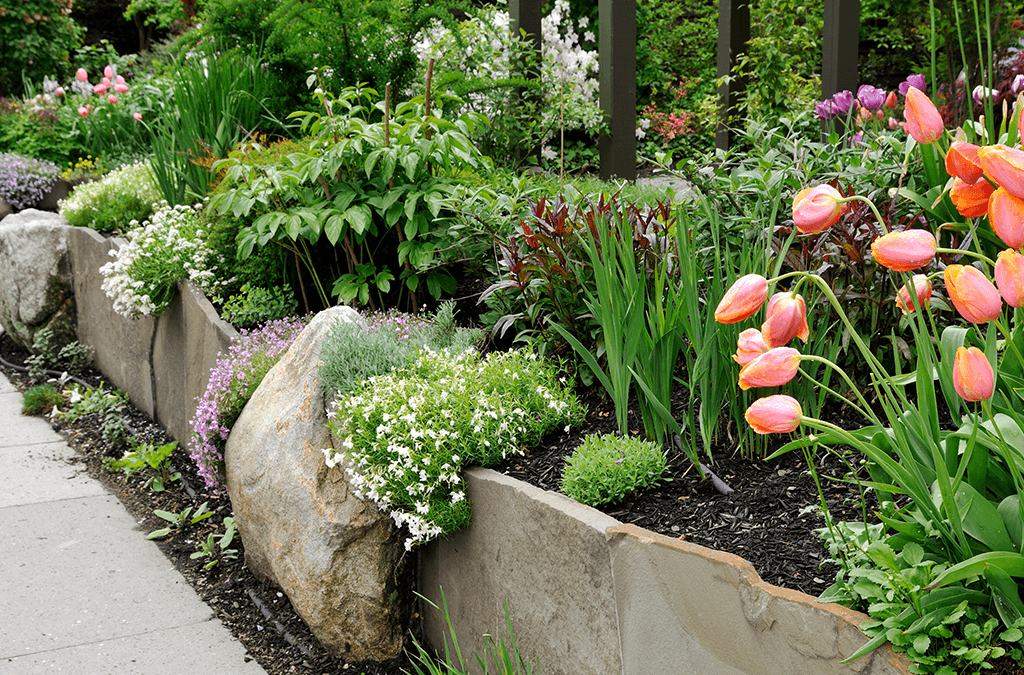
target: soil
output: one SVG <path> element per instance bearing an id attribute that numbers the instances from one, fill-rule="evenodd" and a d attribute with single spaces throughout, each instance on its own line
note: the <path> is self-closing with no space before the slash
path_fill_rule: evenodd
<path id="1" fill-rule="evenodd" d="M 713 472 L 734 491 L 722 495 L 708 479 L 702 479 L 682 451 L 670 453 L 668 479 L 661 486 L 635 494 L 618 504 L 601 509 L 614 518 L 666 535 L 743 557 L 750 562 L 766 582 L 817 596 L 834 581 L 836 569 L 813 530 L 824 525 L 817 491 L 802 454 L 796 451 L 770 461 L 730 455 L 727 448 L 713 449 Z M 228 497 L 207 493 L 182 447 L 172 455 L 173 469 L 182 473 L 181 482 L 158 494 L 146 488 L 144 476 L 122 478 L 103 469 L 103 457 L 120 457 L 125 448 L 112 448 L 102 439 L 99 420 L 90 414 L 73 423 L 54 421 L 53 425 L 81 455 L 83 469 L 107 485 L 148 533 L 167 524 L 152 513 L 157 509 L 176 513 L 204 502 L 216 515 L 186 531 L 156 542 L 158 546 L 247 650 L 246 659 L 254 659 L 271 675 L 290 673 L 392 675 L 413 670 L 405 658 L 391 662 L 346 663 L 325 652 L 292 608 L 287 597 L 276 588 L 254 577 L 243 564 L 243 545 L 237 537 L 231 545 L 239 555 L 205 570 L 206 559 L 191 559 L 199 542 L 222 529 L 223 517 L 232 514 Z M 614 407 L 595 389 L 581 394 L 589 412 L 583 427 L 553 434 L 526 456 L 507 459 L 497 470 L 544 489 L 557 490 L 564 459 L 585 435 L 615 431 Z M 822 453 L 815 462 L 832 516 L 840 520 L 861 519 L 860 494 L 855 484 L 845 481 L 861 463 L 853 453 L 842 458 Z M 131 435 L 148 442 L 162 443 L 170 440 L 162 428 L 129 404 L 124 411 Z M 27 355 L 6 334 L 0 335 L 0 359 L 20 366 Z M 30 384 L 24 373 L 0 364 L 0 369 L 22 390 Z M 88 371 L 80 376 L 91 385 L 114 389 L 97 371 Z M 1000 663 L 994 673 L 1018 673 L 1022 671 L 1008 663 Z M 843 421 L 846 410 L 829 410 L 832 421 Z M 631 429 L 640 429 L 639 418 L 631 413 Z"/>

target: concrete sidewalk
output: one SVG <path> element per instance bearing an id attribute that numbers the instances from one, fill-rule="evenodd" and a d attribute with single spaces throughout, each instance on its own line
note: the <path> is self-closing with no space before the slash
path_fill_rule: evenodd
<path id="1" fill-rule="evenodd" d="M 223 626 L 152 541 L 148 541 L 120 502 L 72 461 L 77 455 L 43 419 L 21 416 L 22 395 L 0 374 L 0 517 L 0 675 L 66 672 L 80 674 L 136 673 L 146 675 L 217 673 L 221 675 L 258 675 L 265 672 L 255 661 L 245 662 L 245 649 Z"/>

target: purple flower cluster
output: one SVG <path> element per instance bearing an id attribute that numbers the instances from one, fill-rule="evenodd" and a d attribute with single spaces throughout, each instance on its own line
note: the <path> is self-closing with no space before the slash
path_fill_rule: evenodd
<path id="1" fill-rule="evenodd" d="M 55 183 L 60 171 L 56 164 L 43 160 L 28 158 L 12 153 L 0 153 L 0 199 L 8 203 L 17 211 L 30 207 L 40 202 Z"/>
<path id="2" fill-rule="evenodd" d="M 380 330 L 393 330 L 399 342 L 407 342 L 411 337 L 414 330 L 427 327 L 429 322 L 419 316 L 392 309 L 384 311 L 377 310 L 365 315 L 367 329 L 371 331 Z"/>
<path id="3" fill-rule="evenodd" d="M 191 443 L 191 457 L 208 488 L 215 493 L 226 489 L 223 459 L 224 446 L 232 426 L 270 368 L 279 360 L 305 327 L 309 319 L 293 317 L 270 322 L 257 329 L 242 331 L 229 348 L 229 354 L 223 359 L 219 353 L 215 366 L 211 371 L 206 391 L 200 399 L 194 416 L 190 422 L 193 432 Z"/>
<path id="4" fill-rule="evenodd" d="M 843 90 L 834 94 L 831 98 L 823 100 L 815 106 L 815 113 L 818 118 L 828 120 L 838 116 L 845 116 L 850 112 L 853 102 L 853 93 L 848 90 Z"/>

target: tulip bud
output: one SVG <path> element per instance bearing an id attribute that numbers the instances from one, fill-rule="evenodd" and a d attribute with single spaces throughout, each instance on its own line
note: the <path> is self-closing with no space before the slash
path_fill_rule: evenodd
<path id="1" fill-rule="evenodd" d="M 907 91 L 904 115 L 906 120 L 908 133 L 919 143 L 923 145 L 933 143 L 941 137 L 944 129 L 942 118 L 937 109 L 930 99 L 916 87 L 910 86 Z"/>
<path id="2" fill-rule="evenodd" d="M 991 364 L 984 353 L 976 347 L 965 348 L 961 346 L 957 350 L 954 361 L 953 370 L 953 381 L 954 389 L 960 397 L 967 401 L 974 402 L 991 399 L 994 389 L 994 372 Z"/>
<path id="3" fill-rule="evenodd" d="M 89 111 L 88 110 L 85 106 L 80 106 L 77 110 L 80 116 L 85 117 L 87 116 Z"/>
<path id="4" fill-rule="evenodd" d="M 887 109 L 894 109 L 898 104 L 898 99 L 895 91 L 890 91 L 887 96 L 884 103 L 884 107 Z"/>
<path id="5" fill-rule="evenodd" d="M 126 82 L 123 76 L 119 75 L 117 75 L 115 80 L 117 84 L 126 84 Z"/>
<path id="6" fill-rule="evenodd" d="M 88 74 L 84 68 L 79 68 L 76 73 L 76 79 L 81 82 L 85 82 L 88 78 Z"/>
<path id="7" fill-rule="evenodd" d="M 745 413 L 745 419 L 754 431 L 759 434 L 782 433 L 788 433 L 794 431 L 799 425 L 802 418 L 802 410 L 798 401 L 789 395 L 773 395 L 755 400 Z"/>
<path id="8" fill-rule="evenodd" d="M 1019 199 L 1024 199 L 1024 151 L 1001 145 L 979 147 L 978 154 L 979 162 L 985 174 L 997 184 L 1011 194 Z"/>
<path id="9" fill-rule="evenodd" d="M 54 94 L 59 97 L 61 97 L 65 95 L 65 91 L 63 87 L 58 86 L 54 91 Z"/>
<path id="10" fill-rule="evenodd" d="M 737 352 L 732 358 L 741 366 L 745 366 L 759 356 L 767 352 L 770 348 L 765 342 L 759 330 L 751 328 L 741 332 L 738 338 Z"/>
<path id="11" fill-rule="evenodd" d="M 781 386 L 793 379 L 799 369 L 800 353 L 795 349 L 788 347 L 776 347 L 757 357 L 742 368 L 739 374 L 739 385 L 741 389 L 746 390 L 752 388 Z"/>
<path id="12" fill-rule="evenodd" d="M 806 343 L 809 337 L 809 329 L 807 321 L 807 311 L 805 301 L 801 295 L 788 292 L 779 292 L 772 296 L 766 307 L 766 320 L 762 326 L 761 331 L 764 340 L 769 347 L 780 347 L 791 341 L 794 337 L 798 337 Z"/>
<path id="13" fill-rule="evenodd" d="M 102 84 L 106 87 L 111 87 L 112 83 L 111 79 L 109 77 L 106 77 L 102 78 Z"/>
<path id="14" fill-rule="evenodd" d="M 969 322 L 977 324 L 984 323 L 997 318 L 1001 312 L 1002 301 L 998 290 L 981 271 L 973 267 L 958 265 L 949 265 L 944 272 L 944 282 L 948 296 L 960 315 Z"/>
<path id="15" fill-rule="evenodd" d="M 115 92 L 120 93 L 126 93 L 129 89 L 127 85 L 122 83 L 119 83 L 114 85 Z"/>
<path id="16" fill-rule="evenodd" d="M 919 274 L 913 276 L 911 280 L 913 288 L 914 297 L 911 297 L 911 293 L 906 284 L 901 287 L 896 297 L 895 302 L 904 315 L 914 312 L 920 306 L 927 306 L 932 293 L 932 284 L 927 276 Z"/>
<path id="17" fill-rule="evenodd" d="M 972 184 L 976 182 L 982 177 L 983 173 L 978 156 L 979 146 L 962 141 L 957 141 L 951 144 L 945 158 L 945 164 L 948 174 L 958 177 L 967 184 Z"/>
<path id="18" fill-rule="evenodd" d="M 990 204 L 990 197 L 996 189 L 986 180 L 982 179 L 972 184 L 966 184 L 960 177 L 955 177 L 948 195 L 959 213 L 966 217 L 973 218 L 982 216 L 989 212 Z"/>
<path id="19" fill-rule="evenodd" d="M 907 230 L 889 233 L 875 240 L 871 246 L 872 253 L 876 262 L 891 270 L 899 272 L 908 272 L 924 266 L 931 262 L 935 255 L 937 244 L 933 234 L 925 230 Z"/>
<path id="20" fill-rule="evenodd" d="M 137 112 L 133 113 L 133 119 L 138 122 L 141 122 L 143 118 L 141 113 Z"/>
<path id="21" fill-rule="evenodd" d="M 715 313 L 715 318 L 719 323 L 728 324 L 736 323 L 749 317 L 759 310 L 766 300 L 768 287 L 767 281 L 763 276 L 755 274 L 748 274 L 738 279 L 726 293 L 717 307 Z"/>
<path id="22" fill-rule="evenodd" d="M 104 74 L 105 78 L 109 79 L 114 78 L 114 71 L 111 65 L 107 65 L 104 69 Z"/>
<path id="23" fill-rule="evenodd" d="M 1018 73 L 1014 78 L 1011 84 L 1011 91 L 1015 96 L 1021 93 L 1024 89 L 1024 74 Z"/>
<path id="24" fill-rule="evenodd" d="M 101 83 L 94 85 L 93 89 L 93 93 L 98 95 L 102 95 L 106 94 L 106 86 Z"/>
<path id="25" fill-rule="evenodd" d="M 1024 256 L 1012 249 L 1007 249 L 999 252 L 994 272 L 995 282 L 1002 298 L 1009 305 L 1016 308 L 1024 306 Z"/>
<path id="26" fill-rule="evenodd" d="M 107 97 L 110 104 L 115 105 L 117 104 L 118 100 L 115 95 L 111 94 Z"/>
<path id="27" fill-rule="evenodd" d="M 823 184 L 812 188 L 805 188 L 796 195 L 793 202 L 793 218 L 798 229 L 802 232 L 810 234 L 817 234 L 828 228 L 838 220 L 846 209 L 845 205 L 838 203 L 843 197 L 836 189 L 829 185 Z"/>
<path id="28" fill-rule="evenodd" d="M 987 210 L 990 224 L 993 230 L 1006 246 L 1016 249 L 1020 248 L 1024 242 L 1024 200 L 1017 198 L 1001 187 L 992 193 L 987 204 Z"/>

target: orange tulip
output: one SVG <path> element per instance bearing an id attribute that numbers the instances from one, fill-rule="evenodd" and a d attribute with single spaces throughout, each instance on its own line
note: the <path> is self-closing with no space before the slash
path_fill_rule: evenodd
<path id="1" fill-rule="evenodd" d="M 979 147 L 978 157 L 985 174 L 1001 187 L 1017 198 L 1024 199 L 1024 151 L 1001 145 Z"/>
<path id="2" fill-rule="evenodd" d="M 756 274 L 748 274 L 738 279 L 726 293 L 717 307 L 715 313 L 715 318 L 719 323 L 728 324 L 736 323 L 749 317 L 759 310 L 766 300 L 768 287 L 767 281 L 763 276 Z"/>
<path id="3" fill-rule="evenodd" d="M 782 433 L 788 433 L 794 431 L 799 425 L 802 418 L 802 410 L 798 401 L 789 395 L 773 395 L 755 400 L 745 413 L 745 419 L 754 431 L 759 434 Z"/>
<path id="4" fill-rule="evenodd" d="M 995 282 L 1002 298 L 1009 305 L 1016 308 L 1024 306 L 1024 256 L 1012 249 L 1007 249 L 999 252 L 994 272 Z"/>
<path id="5" fill-rule="evenodd" d="M 915 229 L 888 233 L 877 239 L 871 245 L 872 254 L 876 262 L 889 269 L 899 272 L 911 271 L 927 265 L 934 257 L 937 245 L 934 235 L 927 231 Z"/>
<path id="6" fill-rule="evenodd" d="M 831 226 L 840 218 L 846 207 L 837 201 L 844 197 L 831 185 L 823 184 L 814 187 L 801 190 L 793 200 L 793 219 L 799 231 L 810 234 L 817 234 Z"/>
<path id="7" fill-rule="evenodd" d="M 974 184 L 982 177 L 983 173 L 978 156 L 979 146 L 962 141 L 958 141 L 951 144 L 945 158 L 945 165 L 948 173 L 952 176 L 959 177 L 964 183 Z"/>
<path id="8" fill-rule="evenodd" d="M 1001 187 L 993 192 L 989 200 L 987 209 L 990 223 L 994 232 L 1008 247 L 1016 249 L 1021 247 L 1024 242 L 1024 201 Z"/>
<path id="9" fill-rule="evenodd" d="M 907 132 L 919 143 L 924 144 L 934 143 L 942 135 L 944 128 L 942 118 L 932 101 L 922 92 L 911 85 L 907 91 L 904 111 Z"/>
<path id="10" fill-rule="evenodd" d="M 911 313 L 916 310 L 918 306 L 927 306 L 932 293 L 932 284 L 927 276 L 919 274 L 913 276 L 911 280 L 914 292 L 914 297 L 912 297 L 907 285 L 902 286 L 897 295 L 895 302 L 904 315 Z"/>
<path id="11" fill-rule="evenodd" d="M 795 349 L 787 347 L 778 347 L 770 350 L 754 359 L 742 368 L 739 374 L 739 386 L 744 390 L 752 388 L 781 386 L 789 382 L 798 372 L 800 360 L 800 353 Z"/>
<path id="12" fill-rule="evenodd" d="M 949 265 L 944 272 L 944 282 L 950 299 L 960 315 L 968 321 L 976 324 L 985 323 L 999 317 L 1001 310 L 1002 301 L 998 290 L 986 276 L 976 268 L 962 265 Z"/>
<path id="13" fill-rule="evenodd" d="M 960 397 L 967 401 L 975 402 L 991 398 L 994 388 L 994 372 L 991 364 L 984 353 L 976 347 L 958 347 L 955 357 L 953 368 L 953 381 L 954 389 Z"/>
<path id="14" fill-rule="evenodd" d="M 990 197 L 996 189 L 987 180 L 981 179 L 970 185 L 959 177 L 954 177 L 949 193 L 950 198 L 959 213 L 964 216 L 971 218 L 983 216 L 988 210 Z"/>
<path id="15" fill-rule="evenodd" d="M 779 292 L 772 296 L 767 305 L 766 312 L 766 319 L 761 328 L 761 333 L 766 344 L 770 347 L 779 347 L 787 344 L 795 337 L 799 337 L 805 344 L 809 337 L 809 329 L 807 321 L 807 311 L 805 301 L 801 295 L 788 292 Z"/>
<path id="16" fill-rule="evenodd" d="M 738 339 L 737 348 L 737 352 L 732 358 L 741 366 L 745 366 L 753 360 L 771 349 L 765 342 L 760 331 L 751 327 L 741 332 Z"/>

